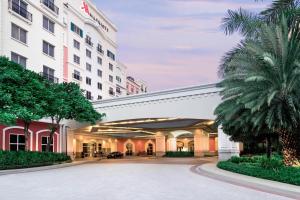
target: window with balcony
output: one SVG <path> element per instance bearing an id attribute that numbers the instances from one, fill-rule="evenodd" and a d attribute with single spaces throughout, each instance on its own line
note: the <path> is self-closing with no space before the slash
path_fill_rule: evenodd
<path id="1" fill-rule="evenodd" d="M 92 68 L 91 64 L 87 63 L 86 64 L 86 70 L 90 72 L 91 72 Z"/>
<path id="2" fill-rule="evenodd" d="M 98 44 L 97 47 L 97 49 L 98 53 L 103 54 L 104 52 L 102 48 L 102 45 Z"/>
<path id="3" fill-rule="evenodd" d="M 53 0 L 41 0 L 43 4 L 51 10 L 56 14 L 58 15 L 59 13 L 59 8 L 55 5 L 55 1 Z"/>
<path id="4" fill-rule="evenodd" d="M 45 66 L 43 66 L 43 73 L 42 71 L 41 75 L 50 82 L 54 83 L 58 83 L 58 78 L 55 77 L 55 70 L 49 67 Z"/>
<path id="5" fill-rule="evenodd" d="M 88 46 L 93 46 L 92 39 L 91 37 L 87 35 L 85 40 L 86 42 L 86 44 L 90 45 Z"/>
<path id="6" fill-rule="evenodd" d="M 91 59 L 92 53 L 90 50 L 86 49 L 86 55 L 89 59 L 90 57 Z"/>
<path id="7" fill-rule="evenodd" d="M 17 40 L 25 44 L 27 44 L 27 31 L 24 29 L 13 23 L 11 25 L 11 37 L 12 37 Z"/>
<path id="8" fill-rule="evenodd" d="M 11 61 L 12 61 L 19 64 L 25 68 L 26 68 L 27 58 L 18 54 L 14 52 L 11 52 Z"/>
<path id="9" fill-rule="evenodd" d="M 83 30 L 73 23 L 71 21 L 71 31 L 72 31 L 78 35 L 82 38 L 83 36 Z"/>
<path id="10" fill-rule="evenodd" d="M 109 70 L 112 71 L 113 71 L 113 66 L 110 62 L 109 64 Z"/>
<path id="11" fill-rule="evenodd" d="M 80 57 L 74 54 L 73 57 L 73 59 L 74 63 L 79 64 L 80 64 Z"/>
<path id="12" fill-rule="evenodd" d="M 73 77 L 75 79 L 79 81 L 83 80 L 82 79 L 81 75 L 80 77 L 80 72 L 76 70 L 74 70 Z"/>
<path id="13" fill-rule="evenodd" d="M 54 31 L 55 23 L 45 16 L 43 16 L 43 28 L 47 30 L 52 33 L 54 33 Z"/>
<path id="14" fill-rule="evenodd" d="M 10 0 L 8 1 L 9 3 L 9 9 L 10 9 L 14 12 L 23 17 L 31 22 L 32 22 L 32 15 L 27 9 L 28 5 L 25 1 L 21 0 Z"/>
<path id="15" fill-rule="evenodd" d="M 80 42 L 78 42 L 78 41 L 74 39 L 73 42 L 74 49 L 75 48 L 77 49 L 80 50 Z"/>
<path id="16" fill-rule="evenodd" d="M 87 85 L 91 85 L 92 80 L 90 79 L 92 78 L 86 77 L 86 83 Z"/>
<path id="17" fill-rule="evenodd" d="M 111 51 L 107 50 L 107 56 L 113 60 L 115 61 L 115 56 Z"/>
<path id="18" fill-rule="evenodd" d="M 43 41 L 43 53 L 44 53 L 52 57 L 54 57 L 54 50 L 55 46 L 45 41 Z"/>

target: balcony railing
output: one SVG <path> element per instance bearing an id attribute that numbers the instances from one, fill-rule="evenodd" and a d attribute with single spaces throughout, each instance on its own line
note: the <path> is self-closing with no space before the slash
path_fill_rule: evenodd
<path id="1" fill-rule="evenodd" d="M 80 75 L 73 73 L 72 76 L 73 78 L 79 81 L 82 81 L 82 77 Z"/>
<path id="2" fill-rule="evenodd" d="M 97 50 L 100 54 L 104 54 L 104 50 L 103 52 L 102 47 L 98 46 L 97 49 Z"/>
<path id="3" fill-rule="evenodd" d="M 59 79 L 55 77 L 52 75 L 48 74 L 44 72 L 42 72 L 39 74 L 50 82 L 55 83 L 59 83 Z"/>
<path id="4" fill-rule="evenodd" d="M 8 0 L 9 5 L 9 9 L 13 11 L 23 17 L 31 22 L 32 22 L 32 15 L 31 13 L 27 11 L 27 9 L 22 8 L 20 5 L 11 0 Z"/>
<path id="5" fill-rule="evenodd" d="M 42 3 L 55 13 L 58 15 L 59 13 L 59 9 L 52 1 L 48 0 L 41 0 L 41 4 Z"/>

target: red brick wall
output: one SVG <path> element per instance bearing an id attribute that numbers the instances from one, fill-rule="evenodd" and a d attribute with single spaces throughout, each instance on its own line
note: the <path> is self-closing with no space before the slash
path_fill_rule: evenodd
<path id="1" fill-rule="evenodd" d="M 32 151 L 41 151 L 41 140 L 42 136 L 49 136 L 49 132 L 48 127 L 49 129 L 49 125 L 48 123 L 38 122 L 34 122 L 30 125 L 29 130 L 33 133 L 32 135 L 29 139 L 29 146 Z M 23 135 L 24 133 L 23 127 L 24 127 L 23 123 L 19 120 L 16 125 L 11 127 L 5 126 L 0 124 L 0 149 L 5 150 L 9 150 L 9 135 L 12 134 L 19 134 Z M 59 142 L 60 144 L 59 137 L 59 129 L 56 134 L 54 136 L 54 142 L 53 146 L 54 148 L 54 152 L 58 152 L 59 150 Z M 5 140 L 3 143 L 3 138 L 5 138 Z"/>

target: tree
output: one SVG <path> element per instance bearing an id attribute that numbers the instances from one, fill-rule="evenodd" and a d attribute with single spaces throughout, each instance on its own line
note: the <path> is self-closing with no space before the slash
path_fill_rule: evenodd
<path id="1" fill-rule="evenodd" d="M 228 131 L 237 128 L 242 127 L 241 123 L 244 121 L 247 125 L 247 130 L 255 130 L 255 132 L 261 132 L 274 133 L 278 134 L 283 147 L 283 153 L 285 165 L 293 165 L 297 163 L 297 140 L 295 130 L 298 128 L 300 119 L 300 52 L 300 38 L 299 21 L 295 21 L 291 25 L 283 12 L 280 22 L 274 22 L 265 24 L 258 28 L 257 34 L 257 38 L 248 38 L 241 46 L 241 51 L 233 55 L 227 65 L 235 70 L 226 73 L 221 85 L 225 89 L 222 93 L 224 102 L 215 110 L 218 117 L 218 122 L 224 127 L 225 133 L 230 134 Z M 228 121 L 241 115 L 244 117 L 240 119 L 240 124 L 235 127 L 236 122 Z M 228 104 L 234 109 L 225 108 Z"/>
<path id="2" fill-rule="evenodd" d="M 280 22 L 283 13 L 287 19 L 288 27 L 292 27 L 295 21 L 299 20 L 300 14 L 300 0 L 274 0 L 271 5 L 264 10 L 258 13 L 249 11 L 241 8 L 235 11 L 233 10 L 228 10 L 227 15 L 223 18 L 221 27 L 224 31 L 226 35 L 231 35 L 237 32 L 245 38 L 242 40 L 242 44 L 246 40 L 250 38 L 256 38 L 259 31 L 262 26 L 266 24 Z M 221 62 L 219 69 L 219 75 L 222 77 L 227 73 L 233 70 L 229 65 L 230 61 L 235 54 L 239 53 L 242 49 L 239 44 L 230 51 L 226 53 Z"/>
<path id="3" fill-rule="evenodd" d="M 1 57 L 0 60 L 0 94 L 4 94 L 0 98 L 0 103 L 2 108 L 0 114 L 1 119 L 1 123 L 8 125 L 15 124 L 17 119 L 21 120 L 24 124 L 25 146 L 25 150 L 29 150 L 29 135 L 30 137 L 29 129 L 31 122 L 43 118 L 44 114 L 43 108 L 45 104 L 43 97 L 43 92 L 45 91 L 45 87 L 43 79 L 37 74 L 31 71 L 25 69 L 21 66 L 15 63 L 8 60 L 7 58 Z"/>
<path id="4" fill-rule="evenodd" d="M 77 84 L 73 83 L 66 83 L 56 84 L 48 83 L 47 96 L 47 103 L 45 108 L 47 116 L 51 118 L 50 132 L 47 146 L 46 151 L 50 151 L 50 147 L 53 140 L 54 133 L 59 129 L 59 126 L 62 120 L 76 120 L 80 122 L 89 122 L 95 124 L 97 120 L 101 120 L 104 115 L 99 113 L 95 110 L 90 102 L 84 97 L 82 92 Z"/>

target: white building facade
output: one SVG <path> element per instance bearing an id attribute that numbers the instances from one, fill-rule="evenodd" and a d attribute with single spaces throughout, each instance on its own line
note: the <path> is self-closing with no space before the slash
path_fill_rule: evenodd
<path id="1" fill-rule="evenodd" d="M 116 96 L 117 84 L 120 85 L 117 77 L 120 73 L 116 63 L 117 45 L 116 36 L 117 30 L 114 24 L 100 11 L 96 7 L 91 1 L 87 0 L 2 0 L 0 3 L 1 14 L 0 25 L 0 55 L 5 56 L 29 69 L 39 73 L 54 82 L 77 82 L 86 92 L 86 97 L 91 100 L 96 100 L 104 98 L 110 98 Z"/>

